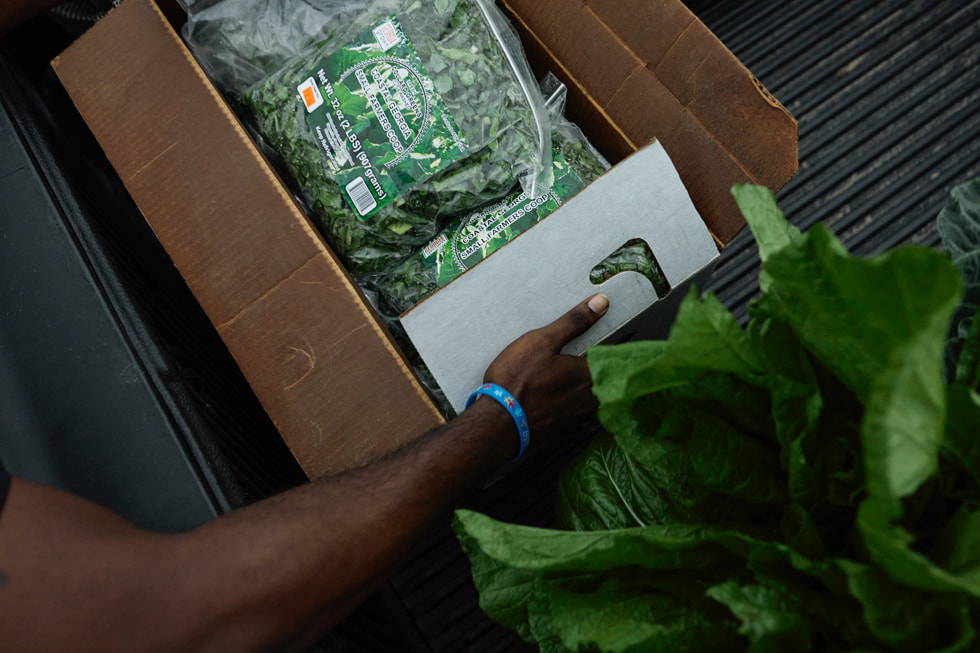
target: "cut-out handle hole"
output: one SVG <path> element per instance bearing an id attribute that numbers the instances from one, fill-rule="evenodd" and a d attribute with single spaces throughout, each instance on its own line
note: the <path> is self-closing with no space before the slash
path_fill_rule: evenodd
<path id="1" fill-rule="evenodd" d="M 604 283 L 619 273 L 630 271 L 639 273 L 648 279 L 653 286 L 659 298 L 665 297 L 670 291 L 670 286 L 648 244 L 642 239 L 636 238 L 625 243 L 595 266 L 590 273 L 590 282 L 597 286 Z"/>

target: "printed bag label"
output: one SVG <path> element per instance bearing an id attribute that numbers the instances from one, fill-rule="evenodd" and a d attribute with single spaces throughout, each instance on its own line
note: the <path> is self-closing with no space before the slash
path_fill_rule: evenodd
<path id="1" fill-rule="evenodd" d="M 585 187 L 585 183 L 571 168 L 560 154 L 555 152 L 553 157 L 554 173 L 554 183 L 549 191 L 535 198 L 528 198 L 524 192 L 516 193 L 496 204 L 454 222 L 419 253 L 427 267 L 434 270 L 438 287 L 444 286 L 548 215 Z"/>
<path id="2" fill-rule="evenodd" d="M 297 86 L 299 100 L 305 108 L 307 123 L 323 151 L 326 166 L 344 191 L 349 203 L 360 219 L 365 220 L 417 183 L 443 170 L 468 154 L 468 147 L 415 50 L 395 17 L 391 17 L 355 38 L 352 43 L 328 56 Z"/>

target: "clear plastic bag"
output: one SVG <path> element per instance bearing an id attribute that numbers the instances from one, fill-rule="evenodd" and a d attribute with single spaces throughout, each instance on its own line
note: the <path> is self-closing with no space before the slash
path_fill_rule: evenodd
<path id="1" fill-rule="evenodd" d="M 402 260 L 433 237 L 450 217 L 507 194 L 516 179 L 532 190 L 550 183 L 550 125 L 537 84 L 533 80 L 517 38 L 504 17 L 490 0 L 438 0 L 425 2 L 404 0 L 273 0 L 267 3 L 256 0 L 200 0 L 191 4 L 184 37 L 208 74 L 242 111 L 267 152 L 284 172 L 324 235 L 359 282 Z M 350 182 L 337 171 L 358 153 L 337 120 L 317 131 L 311 124 L 298 85 L 308 78 L 313 82 L 324 61 L 341 69 L 370 44 L 371 33 L 392 24 L 421 63 L 407 85 L 395 79 L 402 69 L 360 76 L 361 98 L 356 82 L 349 97 L 365 104 L 371 98 L 389 133 L 398 131 L 396 111 L 386 111 L 395 88 L 425 91 L 425 120 L 444 135 L 431 138 L 431 150 L 400 152 L 396 164 L 412 171 L 365 166 L 372 171 Z M 321 84 L 315 93 L 331 95 L 336 84 Z M 355 63 L 342 72 L 353 81 Z M 410 91 L 395 96 L 403 107 Z M 421 133 L 404 124 L 403 134 Z M 332 99 L 320 97 L 318 107 Z M 424 114 L 418 109 L 404 115 Z"/>
<path id="2" fill-rule="evenodd" d="M 517 188 L 502 201 L 456 219 L 423 248 L 395 268 L 372 280 L 379 291 L 382 311 L 391 316 L 402 313 L 457 277 L 474 264 L 488 256 L 550 213 L 609 168 L 608 162 L 590 143 L 578 127 L 563 117 L 566 88 L 550 73 L 541 83 L 552 124 L 553 170 L 553 184 L 547 191 L 537 196 L 530 196 Z"/>

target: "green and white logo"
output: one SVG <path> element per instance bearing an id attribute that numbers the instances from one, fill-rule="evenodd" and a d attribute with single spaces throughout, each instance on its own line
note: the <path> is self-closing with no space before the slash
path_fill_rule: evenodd
<path id="1" fill-rule="evenodd" d="M 297 87 L 298 97 L 307 111 L 307 123 L 322 148 L 326 165 L 343 189 L 350 204 L 360 218 L 366 220 L 379 209 L 416 184 L 468 155 L 468 147 L 411 43 L 406 37 L 396 18 L 392 17 L 358 36 L 352 43 L 328 56 Z"/>
<path id="2" fill-rule="evenodd" d="M 585 183 L 556 150 L 553 157 L 554 181 L 550 191 L 531 199 L 523 192 L 514 193 L 502 201 L 454 222 L 416 255 L 422 257 L 425 266 L 434 271 L 437 285 L 442 287 L 484 259 L 551 213 L 585 187 Z"/>

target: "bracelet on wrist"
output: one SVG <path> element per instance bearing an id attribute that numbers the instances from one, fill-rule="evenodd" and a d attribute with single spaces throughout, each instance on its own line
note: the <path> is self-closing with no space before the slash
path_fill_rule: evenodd
<path id="1" fill-rule="evenodd" d="M 512 417 L 518 429 L 520 440 L 520 448 L 518 454 L 511 462 L 518 460 L 524 453 L 529 445 L 530 437 L 530 431 L 527 417 L 517 400 L 506 390 L 498 385 L 491 383 L 486 383 L 473 392 L 469 397 L 466 403 L 467 409 L 482 395 L 490 397 L 502 405 Z"/>

